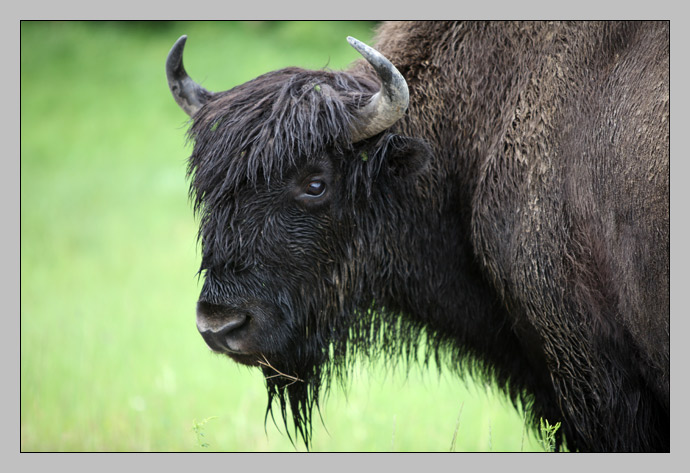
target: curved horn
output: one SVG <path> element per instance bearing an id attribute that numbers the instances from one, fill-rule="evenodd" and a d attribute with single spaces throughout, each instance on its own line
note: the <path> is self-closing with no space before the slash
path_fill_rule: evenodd
<path id="1" fill-rule="evenodd" d="M 357 142 L 375 135 L 388 128 L 403 116 L 408 106 L 409 100 L 409 93 L 407 83 L 402 75 L 389 60 L 376 50 L 356 39 L 348 36 L 347 40 L 372 66 L 382 82 L 382 89 L 374 95 L 368 104 L 361 108 L 357 113 L 357 117 L 353 126 L 352 135 L 353 142 Z"/>
<path id="2" fill-rule="evenodd" d="M 189 116 L 193 116 L 208 100 L 213 94 L 208 91 L 192 80 L 187 74 L 184 68 L 182 60 L 183 52 L 187 37 L 183 34 L 175 43 L 168 54 L 166 62 L 166 73 L 169 87 L 175 100 L 178 104 Z"/>

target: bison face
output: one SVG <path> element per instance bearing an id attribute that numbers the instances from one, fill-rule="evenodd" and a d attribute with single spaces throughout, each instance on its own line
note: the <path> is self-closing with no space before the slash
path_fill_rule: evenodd
<path id="1" fill-rule="evenodd" d="M 326 361 L 333 346 L 344 349 L 353 323 L 365 315 L 376 299 L 371 283 L 375 280 L 381 285 L 380 271 L 391 271 L 394 258 L 390 250 L 397 247 L 401 255 L 413 249 L 402 249 L 405 239 L 400 237 L 405 209 L 415 203 L 404 200 L 417 198 L 415 183 L 428 158 L 429 150 L 419 141 L 388 134 L 345 151 L 331 150 L 318 157 L 302 157 L 295 165 L 253 182 L 246 180 L 220 194 L 205 188 L 200 176 L 205 175 L 205 168 L 196 168 L 195 193 L 213 199 L 200 202 L 203 209 L 200 235 L 203 249 L 202 268 L 206 279 L 197 306 L 197 327 L 210 348 L 244 364 L 257 365 L 302 379 L 313 374 L 314 366 Z"/>
<path id="2" fill-rule="evenodd" d="M 189 78 L 182 65 L 182 50 L 187 37 L 181 37 L 170 52 L 166 67 L 169 85 L 177 103 L 194 119 L 188 135 L 195 144 L 190 161 L 191 192 L 201 221 L 199 236 L 203 253 L 201 269 L 205 280 L 197 306 L 197 327 L 210 348 L 246 365 L 260 365 L 266 377 L 270 407 L 277 397 L 284 419 L 288 400 L 297 430 L 307 442 L 312 408 L 318 401 L 319 385 L 346 366 L 359 347 L 372 347 L 370 340 L 380 338 L 371 314 L 383 314 L 387 311 L 403 312 L 386 301 L 400 301 L 396 277 L 407 277 L 415 264 L 408 260 L 424 243 L 410 231 L 409 222 L 423 222 L 429 214 L 417 203 L 430 187 L 419 178 L 431 152 L 421 141 L 390 133 L 406 111 L 409 96 L 405 79 L 384 56 L 355 39 L 348 40 L 368 60 L 349 72 L 310 71 L 294 68 L 271 72 L 223 93 L 208 92 Z"/>
<path id="3" fill-rule="evenodd" d="M 214 350 L 228 355 L 237 361 L 251 365 L 282 358 L 299 343 L 304 343 L 310 331 L 314 335 L 319 317 L 325 319 L 325 308 L 333 304 L 333 296 L 329 297 L 327 289 L 335 286 L 337 279 L 336 261 L 342 260 L 344 247 L 353 238 L 351 224 L 344 218 L 342 176 L 331 157 L 305 161 L 282 177 L 241 186 L 229 193 L 224 201 L 206 213 L 202 223 L 203 269 L 205 281 L 197 307 L 197 326 L 208 345 Z"/>
<path id="4" fill-rule="evenodd" d="M 368 353 L 386 333 L 387 322 L 375 321 L 372 314 L 389 314 L 381 306 L 397 296 L 401 284 L 396 278 L 407 277 L 418 245 L 409 229 L 409 221 L 424 221 L 410 211 L 419 197 L 417 182 L 430 151 L 419 141 L 386 134 L 373 147 L 355 148 L 343 153 L 333 150 L 318 157 L 298 159 L 292 168 L 224 189 L 221 184 L 209 186 L 208 175 L 232 176 L 232 168 L 223 171 L 195 155 L 191 161 L 199 163 L 194 171 L 193 188 L 201 214 L 202 268 L 205 279 L 197 307 L 197 327 L 210 348 L 246 365 L 260 365 L 265 375 L 270 409 L 277 398 L 285 423 L 288 402 L 297 434 L 309 444 L 312 407 L 317 404 L 320 387 L 337 375 L 342 375 L 360 349 Z M 386 310 L 397 310 L 388 304 Z"/>

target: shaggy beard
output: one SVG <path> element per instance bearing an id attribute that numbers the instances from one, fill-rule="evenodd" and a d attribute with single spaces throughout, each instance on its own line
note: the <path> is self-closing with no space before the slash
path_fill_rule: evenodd
<path id="1" fill-rule="evenodd" d="M 300 377 L 282 372 L 282 370 L 268 363 L 264 366 L 262 362 L 262 370 L 265 377 L 268 396 L 268 404 L 266 414 L 266 422 L 270 413 L 273 421 L 277 426 L 273 411 L 275 407 L 279 408 L 280 415 L 286 428 L 286 432 L 291 442 L 295 444 L 294 438 L 290 431 L 289 420 L 291 416 L 294 427 L 294 437 L 300 436 L 308 450 L 311 443 L 312 431 L 312 416 L 314 409 L 319 410 L 319 395 L 323 381 L 328 385 L 328 380 L 323 380 L 323 373 L 322 365 L 313 364 L 305 370 L 310 375 Z M 302 369 L 306 368 L 303 364 Z"/>
<path id="2" fill-rule="evenodd" d="M 332 380 L 337 379 L 344 381 L 354 363 L 352 358 L 346 355 L 348 348 L 353 346 L 346 340 L 340 343 L 316 343 L 294 347 L 288 351 L 288 355 L 281 354 L 259 362 L 265 379 L 268 398 L 266 417 L 267 422 L 269 414 L 277 426 L 273 410 L 277 408 L 285 426 L 288 437 L 294 446 L 296 438 L 300 438 L 309 450 L 312 436 L 312 420 L 314 411 L 320 412 L 319 400 L 321 394 L 327 395 Z M 290 431 L 290 419 L 294 428 L 294 438 Z"/>
<path id="3" fill-rule="evenodd" d="M 426 365 L 433 357 L 440 369 L 439 349 L 443 343 L 430 337 L 420 325 L 388 313 L 384 309 L 373 313 L 366 313 L 339 319 L 352 322 L 346 327 L 330 328 L 330 335 L 341 334 L 329 342 L 302 345 L 289 350 L 289 356 L 281 354 L 259 362 L 266 381 L 268 400 L 265 422 L 269 416 L 277 427 L 274 410 L 278 409 L 289 439 L 295 445 L 295 438 L 301 438 L 306 448 L 310 448 L 312 437 L 312 420 L 315 409 L 321 418 L 319 401 L 322 395 L 326 397 L 333 382 L 337 381 L 343 389 L 357 361 L 364 359 L 370 361 L 381 359 L 388 365 L 393 366 L 401 362 L 407 368 L 419 361 Z M 425 346 L 423 358 L 419 359 L 419 346 Z M 325 338 L 315 336 L 311 340 L 325 340 Z M 294 427 L 291 435 L 290 422 Z"/>

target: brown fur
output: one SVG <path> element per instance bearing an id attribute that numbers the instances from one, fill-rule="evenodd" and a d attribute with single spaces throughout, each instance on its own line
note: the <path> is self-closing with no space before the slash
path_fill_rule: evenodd
<path id="1" fill-rule="evenodd" d="M 668 447 L 668 431 L 656 430 L 651 439 L 643 430 L 651 425 L 668 426 L 669 392 L 669 49 L 667 23 L 498 22 L 449 24 L 425 22 L 386 24 L 380 29 L 378 47 L 405 75 L 411 91 L 410 115 L 399 125 L 402 133 L 424 137 L 434 145 L 437 157 L 435 178 L 443 184 L 443 177 L 462 183 L 459 199 L 468 241 L 485 274 L 510 311 L 511 321 L 517 331 L 532 332 L 528 339 L 542 344 L 533 359 L 547 366 L 563 415 L 582 441 L 573 442 L 573 447 L 597 444 L 603 449 Z M 645 439 L 635 448 L 622 437 Z M 652 402 L 648 408 L 637 403 Z"/>

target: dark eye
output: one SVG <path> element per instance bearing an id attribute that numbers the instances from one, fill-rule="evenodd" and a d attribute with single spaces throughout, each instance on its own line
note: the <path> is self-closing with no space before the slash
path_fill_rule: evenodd
<path id="1" fill-rule="evenodd" d="M 324 181 L 317 179 L 315 179 L 308 182 L 304 191 L 305 194 L 310 196 L 317 197 L 322 195 L 325 191 L 326 185 Z"/>

